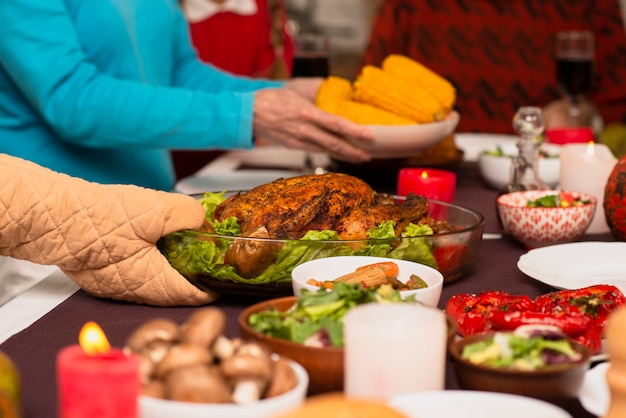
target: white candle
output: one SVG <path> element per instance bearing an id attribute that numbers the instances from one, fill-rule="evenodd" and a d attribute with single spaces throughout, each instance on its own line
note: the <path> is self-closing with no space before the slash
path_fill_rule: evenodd
<path id="1" fill-rule="evenodd" d="M 344 382 L 345 396 L 352 397 L 386 400 L 393 396 L 417 391 L 432 390 L 443 390 L 445 381 L 446 337 L 446 321 L 444 313 L 440 310 L 413 303 L 373 303 L 358 306 L 348 311 L 344 320 L 344 335 L 345 339 L 344 358 L 345 369 Z"/>
<path id="2" fill-rule="evenodd" d="M 562 146 L 560 154 L 560 186 L 562 190 L 588 193 L 598 198 L 598 203 L 594 217 L 586 233 L 590 234 L 607 233 L 611 231 L 607 224 L 603 208 L 604 190 L 611 172 L 616 164 L 617 160 L 606 145 L 591 142 L 587 144 L 567 144 Z"/>

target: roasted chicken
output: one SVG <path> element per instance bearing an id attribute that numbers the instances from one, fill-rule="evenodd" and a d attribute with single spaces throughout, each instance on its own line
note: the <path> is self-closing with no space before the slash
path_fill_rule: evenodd
<path id="1" fill-rule="evenodd" d="M 384 221 L 395 220 L 397 232 L 401 231 L 409 222 L 417 223 L 428 217 L 428 202 L 423 196 L 410 195 L 403 204 L 396 204 L 395 200 L 386 195 L 376 194 L 368 184 L 355 177 L 338 173 L 329 173 L 322 175 L 306 175 L 289 178 L 283 178 L 257 187 L 247 192 L 234 195 L 218 206 L 214 213 L 214 219 L 222 221 L 228 217 L 237 217 L 244 234 L 264 226 L 268 238 L 299 239 L 309 230 L 336 230 L 342 239 L 367 239 L 367 231 Z"/>

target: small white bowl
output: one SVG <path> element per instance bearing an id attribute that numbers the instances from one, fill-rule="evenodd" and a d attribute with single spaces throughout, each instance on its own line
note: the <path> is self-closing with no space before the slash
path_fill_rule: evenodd
<path id="1" fill-rule="evenodd" d="M 518 149 L 515 143 L 505 143 L 498 145 L 505 155 L 501 156 L 487 154 L 484 152 L 496 151 L 496 148 L 489 148 L 480 153 L 478 159 L 479 170 L 483 178 L 492 188 L 500 190 L 504 188 L 510 181 L 511 157 L 518 155 Z M 542 144 L 541 149 L 551 157 L 541 157 L 538 166 L 539 177 L 554 189 L 559 183 L 560 177 L 560 146 L 552 144 Z"/>
<path id="2" fill-rule="evenodd" d="M 415 262 L 390 258 L 367 256 L 337 256 L 312 260 L 299 265 L 292 270 L 292 283 L 294 294 L 298 297 L 304 288 L 314 293 L 319 290 L 318 286 L 307 284 L 308 280 L 313 278 L 320 281 L 331 281 L 345 274 L 353 272 L 359 267 L 376 263 L 389 261 L 397 264 L 399 268 L 398 280 L 404 283 L 408 281 L 411 275 L 417 275 L 427 283 L 428 287 L 420 289 L 406 290 L 400 292 L 402 298 L 406 299 L 409 295 L 415 295 L 415 300 L 432 307 L 437 307 L 441 296 L 443 284 L 443 275 L 435 269 Z"/>
<path id="3" fill-rule="evenodd" d="M 260 400 L 260 401 L 244 405 L 220 403 L 198 403 L 184 402 L 161 399 L 145 396 L 141 396 L 139 400 L 140 418 L 169 418 L 174 417 L 197 418 L 215 417 L 226 418 L 270 418 L 299 407 L 305 400 L 309 383 L 309 376 L 305 369 L 296 362 L 291 361 L 291 365 L 295 372 L 298 379 L 298 383 L 295 388 L 284 394 L 274 397 Z"/>

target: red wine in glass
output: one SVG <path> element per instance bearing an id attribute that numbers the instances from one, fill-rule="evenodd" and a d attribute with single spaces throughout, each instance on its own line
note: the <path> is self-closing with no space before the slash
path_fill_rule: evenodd
<path id="1" fill-rule="evenodd" d="M 312 34 L 302 34 L 294 38 L 293 77 L 321 77 L 326 78 L 329 74 L 329 52 L 328 39 L 322 35 Z"/>
<path id="2" fill-rule="evenodd" d="M 308 54 L 306 55 L 294 56 L 293 63 L 293 77 L 321 77 L 326 78 L 329 74 L 329 62 L 327 54 Z"/>
<path id="3" fill-rule="evenodd" d="M 587 58 L 578 59 L 572 58 L 557 57 L 556 62 L 557 74 L 557 78 L 560 89 L 568 96 L 577 96 L 589 94 L 593 85 L 594 66 L 593 59 Z"/>

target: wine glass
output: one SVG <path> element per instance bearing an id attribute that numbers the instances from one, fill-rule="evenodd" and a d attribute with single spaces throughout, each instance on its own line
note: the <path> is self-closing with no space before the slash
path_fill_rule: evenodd
<path id="1" fill-rule="evenodd" d="M 329 74 L 329 43 L 328 38 L 322 35 L 313 33 L 303 33 L 293 37 L 293 66 L 292 77 L 319 77 L 326 78 Z M 321 174 L 325 172 L 325 169 L 321 167 L 315 167 L 311 153 L 305 151 L 304 164 L 304 171 L 310 173 Z"/>
<path id="2" fill-rule="evenodd" d="M 557 33 L 555 54 L 557 79 L 560 90 L 566 97 L 569 103 L 569 117 L 571 126 L 582 126 L 586 124 L 582 122 L 581 115 L 582 104 L 585 100 L 585 95 L 589 93 L 593 87 L 595 72 L 595 55 L 594 36 L 592 32 L 587 30 L 570 30 Z"/>

